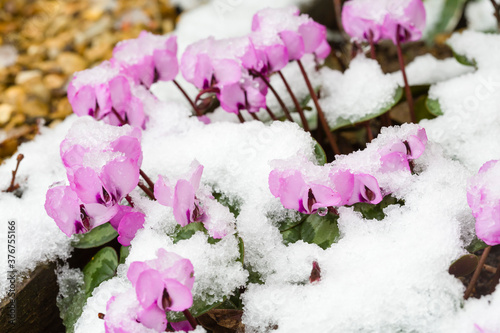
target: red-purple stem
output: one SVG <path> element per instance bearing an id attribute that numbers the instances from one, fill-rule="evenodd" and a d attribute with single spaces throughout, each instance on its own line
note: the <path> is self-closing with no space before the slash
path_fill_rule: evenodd
<path id="1" fill-rule="evenodd" d="M 245 121 L 241 113 L 241 112 L 238 111 L 237 116 L 240 122 L 241 123 L 245 123 Z"/>
<path id="2" fill-rule="evenodd" d="M 144 172 L 141 168 L 140 170 L 140 174 L 142 177 L 146 182 L 151 190 L 152 191 L 154 191 L 154 184 L 151 180 Z"/>
<path id="3" fill-rule="evenodd" d="M 148 196 L 151 200 L 155 200 L 154 193 L 146 186 L 141 182 L 139 182 L 138 185 Z"/>
<path id="4" fill-rule="evenodd" d="M 272 120 L 276 121 L 277 119 L 277 118 L 274 114 L 270 109 L 270 108 L 266 106 L 266 110 L 271 118 Z"/>
<path id="5" fill-rule="evenodd" d="M 304 114 L 304 112 L 299 103 L 296 97 L 287 81 L 281 71 L 277 71 L 284 83 L 286 88 L 290 95 L 298 113 L 299 113 L 303 127 L 306 132 L 310 131 L 307 120 Z"/>
<path id="6" fill-rule="evenodd" d="M 474 273 L 464 294 L 464 299 L 468 299 L 470 296 L 478 279 L 482 269 L 483 265 L 484 265 L 489 253 L 491 250 L 491 246 L 487 246 L 489 247 L 485 248 L 481 257 Z"/>
<path id="7" fill-rule="evenodd" d="M 127 194 L 125 197 L 125 198 L 132 208 L 134 207 L 134 204 L 131 197 L 129 197 L 131 196 Z"/>
<path id="8" fill-rule="evenodd" d="M 288 109 L 283 101 L 277 92 L 266 77 L 260 73 L 256 71 L 252 71 L 252 73 L 261 78 L 269 89 L 270 89 L 275 96 L 277 100 L 284 112 L 286 117 L 289 121 L 293 122 L 293 118 L 292 118 Z"/>
<path id="9" fill-rule="evenodd" d="M 402 27 L 398 25 L 397 30 L 397 43 L 396 43 L 399 61 L 404 81 L 405 87 L 406 96 L 410 112 L 411 121 L 414 123 L 418 123 L 417 122 L 414 109 L 414 103 L 413 98 L 410 87 L 408 83 L 405 67 L 403 55 L 401 47 L 400 34 L 400 29 L 402 29 Z"/>
<path id="10" fill-rule="evenodd" d="M 17 158 L 17 162 L 15 170 L 12 171 L 12 177 L 10 185 L 5 191 L 6 192 L 12 192 L 16 190 L 19 186 L 17 185 L 16 187 L 15 183 L 16 175 L 21 161 L 23 160 L 24 156 L 23 154 L 18 154 Z"/>
<path id="11" fill-rule="evenodd" d="M 260 121 L 260 120 L 256 114 L 252 112 L 249 112 L 250 116 L 255 120 Z"/>
<path id="12" fill-rule="evenodd" d="M 490 0 L 494 8 L 495 12 L 494 14 L 497 20 L 498 29 L 500 30 L 500 5 L 495 2 L 497 1 L 493 0 Z"/>
<path id="13" fill-rule="evenodd" d="M 374 60 L 376 60 L 376 53 L 374 39 L 374 35 L 372 30 L 370 30 L 369 35 L 370 50 L 371 54 L 371 58 Z"/>
<path id="14" fill-rule="evenodd" d="M 331 132 L 328 124 L 317 97 L 305 70 L 300 60 L 297 60 L 297 62 L 301 71 L 312 98 L 316 107 L 320 121 L 327 136 L 329 142 L 333 150 L 336 155 L 340 155 L 340 151 L 337 145 L 335 138 Z"/>
<path id="15" fill-rule="evenodd" d="M 193 316 L 188 309 L 187 309 L 183 311 L 183 313 L 186 318 L 189 322 L 193 329 L 195 329 L 197 327 L 197 323 L 195 318 Z"/>
<path id="16" fill-rule="evenodd" d="M 364 124 L 365 128 L 367 132 L 367 136 L 368 142 L 371 142 L 374 138 L 374 136 L 370 125 L 370 121 L 366 121 Z"/>
<path id="17" fill-rule="evenodd" d="M 202 116 L 201 112 L 198 109 L 192 100 L 186 92 L 174 78 L 173 82 L 176 86 L 181 92 L 190 104 L 194 110 L 197 115 L 198 116 Z"/>

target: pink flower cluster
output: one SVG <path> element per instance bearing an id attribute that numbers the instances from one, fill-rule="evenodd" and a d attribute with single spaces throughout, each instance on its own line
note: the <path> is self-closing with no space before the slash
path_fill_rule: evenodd
<path id="1" fill-rule="evenodd" d="M 473 176 L 469 181 L 468 185 L 467 196 L 468 203 L 476 220 L 475 228 L 477 236 L 487 244 L 493 246 L 500 244 L 500 190 L 498 186 L 498 182 L 500 175 L 500 164 L 498 160 L 493 160 L 484 164 L 480 169 L 477 175 Z"/>
<path id="2" fill-rule="evenodd" d="M 141 85 L 148 88 L 157 81 L 170 81 L 175 79 L 180 69 L 185 79 L 201 90 L 199 97 L 207 92 L 216 94 L 223 109 L 228 112 L 237 113 L 241 110 L 257 112 L 262 108 L 266 108 L 267 82 L 269 76 L 285 67 L 289 61 L 299 60 L 306 54 L 314 54 L 317 60 L 325 59 L 331 50 L 326 40 L 326 28 L 315 22 L 306 15 L 301 15 L 296 7 L 281 9 L 266 9 L 256 13 L 252 25 L 252 33 L 244 37 L 220 40 L 216 40 L 211 37 L 199 41 L 189 46 L 182 56 L 180 67 L 177 58 L 177 41 L 175 36 L 157 36 L 143 31 L 138 38 L 120 42 L 114 49 L 113 58 L 94 68 L 77 73 L 68 87 L 68 97 L 75 113 L 80 116 L 88 115 L 114 125 L 125 123 L 138 127 L 144 128 L 147 119 L 144 105 L 134 94 L 134 86 Z M 200 110 L 195 110 L 200 117 Z"/>
<path id="3" fill-rule="evenodd" d="M 330 47 L 326 39 L 326 28 L 310 19 L 307 15 L 301 15 L 296 7 L 281 9 L 267 9 L 257 12 L 253 18 L 252 33 L 244 37 L 218 40 L 209 37 L 193 44 L 188 47 L 181 60 L 181 71 L 186 80 L 202 90 L 215 92 L 224 110 L 234 113 L 244 110 L 251 112 L 257 112 L 262 108 L 266 108 L 267 82 L 270 75 L 282 69 L 291 61 L 300 59 L 306 54 L 314 54 L 318 60 L 324 59 L 330 52 Z"/>
<path id="4" fill-rule="evenodd" d="M 60 185 L 50 188 L 46 195 L 45 209 L 48 215 L 53 218 L 60 229 L 68 236 L 87 232 L 98 226 L 110 221 L 114 228 L 118 231 L 120 243 L 126 246 L 130 245 L 130 241 L 144 222 L 144 214 L 121 204 L 122 199 L 137 186 L 139 179 L 139 169 L 142 162 L 142 153 L 140 143 L 141 134 L 139 130 L 130 128 L 125 134 L 117 136 L 112 134 L 113 139 L 103 143 L 86 145 L 78 143 L 72 138 L 67 138 L 61 143 L 60 151 L 70 185 L 68 186 Z M 112 132 L 113 127 L 104 124 L 102 129 Z"/>
<path id="5" fill-rule="evenodd" d="M 292 209 L 305 214 L 314 214 L 317 212 L 321 215 L 325 215 L 329 208 L 346 205 L 351 205 L 360 202 L 375 204 L 379 203 L 383 198 L 382 193 L 377 181 L 373 176 L 362 173 L 355 173 L 348 170 L 331 170 L 327 178 L 319 181 L 309 180 L 299 171 L 291 169 L 282 171 L 274 169 L 269 176 L 269 185 L 271 193 L 280 200 L 284 207 L 288 209 Z"/>
<path id="6" fill-rule="evenodd" d="M 391 39 L 396 45 L 399 38 L 399 42 L 415 41 L 420 39 L 425 28 L 426 14 L 422 0 L 350 0 L 344 4 L 342 12 L 342 21 L 345 31 L 356 40 L 367 41 L 371 39 L 375 43 L 382 39 Z"/>
<path id="7" fill-rule="evenodd" d="M 165 312 L 172 311 L 183 311 L 190 308 L 193 303 L 191 290 L 194 283 L 194 269 L 190 261 L 163 249 L 159 249 L 156 259 L 143 262 L 132 262 L 128 270 L 127 276 L 134 289 L 128 292 L 114 296 L 107 303 L 105 319 L 105 333 L 125 333 L 130 331 L 132 327 L 145 327 L 160 332 L 165 332 L 168 323 Z M 170 323 L 174 330 L 191 330 L 192 328 L 188 321 L 174 323 Z"/>
<path id="8" fill-rule="evenodd" d="M 328 171 L 328 175 L 323 177 L 313 177 L 293 168 L 281 170 L 276 168 L 270 173 L 268 181 L 271 193 L 280 200 L 283 206 L 288 209 L 292 209 L 304 214 L 316 214 L 325 215 L 330 208 L 361 203 L 377 204 L 381 202 L 384 196 L 391 192 L 386 189 L 381 189 L 377 180 L 373 175 L 335 167 Z M 412 161 L 423 155 L 427 142 L 426 130 L 418 126 L 414 133 L 401 140 L 393 139 L 376 150 L 380 158 L 380 167 L 375 172 L 379 173 L 404 172 L 410 173 L 412 169 Z"/>

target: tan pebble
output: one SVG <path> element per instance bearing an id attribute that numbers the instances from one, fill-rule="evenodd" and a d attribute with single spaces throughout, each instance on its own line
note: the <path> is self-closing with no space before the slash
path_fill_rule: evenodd
<path id="1" fill-rule="evenodd" d="M 63 98 L 57 102 L 56 111 L 49 114 L 50 119 L 63 119 L 72 114 L 73 113 L 72 108 L 67 98 Z"/>
<path id="2" fill-rule="evenodd" d="M 25 83 L 34 79 L 40 79 L 42 75 L 41 71 L 39 70 L 30 70 L 28 71 L 23 71 L 18 73 L 16 77 L 15 82 L 17 85 L 21 85 Z"/>
<path id="3" fill-rule="evenodd" d="M 102 7 L 98 6 L 94 6 L 84 11 L 82 15 L 83 19 L 87 20 L 88 21 L 95 21 L 99 20 L 102 16 L 104 12 Z"/>
<path id="4" fill-rule="evenodd" d="M 81 71 L 87 68 L 87 62 L 82 57 L 77 54 L 68 52 L 64 52 L 58 55 L 56 60 L 59 65 L 64 73 L 68 75 L 75 73 L 73 72 Z"/>
<path id="5" fill-rule="evenodd" d="M 39 100 L 31 100 L 27 102 L 22 106 L 22 110 L 24 114 L 28 117 L 42 117 L 47 116 L 49 112 L 49 108 L 47 104 Z"/>
<path id="6" fill-rule="evenodd" d="M 26 101 L 27 97 L 27 95 L 25 89 L 20 86 L 12 86 L 5 90 L 4 95 L 4 102 L 12 105 L 16 108 L 18 108 Z"/>
<path id="7" fill-rule="evenodd" d="M 6 104 L 0 104 L 0 126 L 3 125 L 9 121 L 11 117 L 14 110 L 14 108 L 12 105 Z"/>
<path id="8" fill-rule="evenodd" d="M 50 128 L 54 128 L 61 123 L 62 123 L 62 120 L 60 119 L 55 119 L 55 120 L 51 122 L 48 126 Z"/>
<path id="9" fill-rule="evenodd" d="M 66 80 L 64 76 L 56 74 L 48 74 L 43 78 L 43 82 L 45 86 L 49 89 L 57 89 L 61 88 L 64 84 Z"/>
<path id="10" fill-rule="evenodd" d="M 26 116 L 23 114 L 19 113 L 15 113 L 9 122 L 4 128 L 5 131 L 8 132 L 17 126 L 22 125 L 24 124 L 26 120 Z"/>
<path id="11" fill-rule="evenodd" d="M 37 62 L 32 65 L 33 68 L 38 69 L 46 73 L 58 73 L 62 72 L 60 67 L 56 61 L 40 61 L 42 62 Z"/>

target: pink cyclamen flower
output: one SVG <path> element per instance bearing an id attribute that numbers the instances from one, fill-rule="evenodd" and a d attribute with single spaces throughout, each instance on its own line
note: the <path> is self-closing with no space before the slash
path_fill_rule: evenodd
<path id="1" fill-rule="evenodd" d="M 473 176 L 468 182 L 467 199 L 469 205 L 476 220 L 475 228 L 477 236 L 487 244 L 493 246 L 500 244 L 500 192 L 498 189 L 498 182 L 500 175 L 500 164 L 498 160 L 493 160 L 486 163 L 481 167 L 477 175 Z"/>
<path id="2" fill-rule="evenodd" d="M 69 236 L 76 233 L 84 233 L 112 219 L 122 210 L 120 204 L 127 194 L 137 186 L 139 178 L 139 169 L 142 162 L 142 153 L 140 143 L 141 131 L 128 126 L 118 127 L 107 125 L 87 118 L 77 120 L 61 144 L 60 151 L 70 185 L 51 188 L 47 193 L 45 207 L 48 215 L 52 217 L 63 232 Z M 144 220 L 137 211 L 122 222 L 118 221 L 113 225 L 120 235 L 120 242 L 129 243 L 137 230 L 144 224 Z"/>
<path id="3" fill-rule="evenodd" d="M 256 13 L 253 18 L 252 25 L 252 31 L 259 31 L 279 35 L 285 46 L 290 60 L 299 60 L 306 54 L 314 54 L 316 58 L 321 60 L 326 58 L 329 54 L 331 49 L 326 39 L 326 27 L 314 21 L 305 14 L 300 15 L 299 10 L 295 7 L 289 7 L 280 9 L 270 8 L 264 9 Z"/>
<path id="4" fill-rule="evenodd" d="M 183 311 L 191 307 L 193 303 L 191 291 L 194 281 L 194 271 L 193 266 L 190 261 L 170 252 L 170 253 L 161 248 L 157 253 L 157 259 L 143 262 L 134 262 L 130 265 L 127 276 L 135 289 L 137 298 L 142 309 L 137 313 L 137 321 L 149 328 L 157 329 L 159 331 L 164 331 L 167 324 L 166 315 L 165 311 Z"/>
<path id="5" fill-rule="evenodd" d="M 396 140 L 380 149 L 379 152 L 381 156 L 381 170 L 385 172 L 389 172 L 401 170 L 411 171 L 410 165 L 410 161 L 419 158 L 425 150 L 428 139 L 424 128 L 419 127 L 414 135 L 410 135 L 404 140 Z"/>
<path id="6" fill-rule="evenodd" d="M 69 237 L 76 234 L 86 233 L 94 228 L 107 222 L 116 214 L 117 210 L 116 206 L 109 207 L 95 203 L 87 204 L 83 203 L 78 197 L 76 193 L 68 186 L 57 186 L 48 190 L 46 194 L 45 209 L 48 215 L 53 218 L 59 228 Z"/>
<path id="7" fill-rule="evenodd" d="M 172 207 L 175 219 L 183 227 L 192 222 L 204 222 L 206 216 L 196 195 L 200 185 L 201 176 L 203 171 L 203 166 L 196 161 L 191 165 L 191 169 L 189 173 L 189 179 L 180 179 L 174 184 L 169 181 L 166 177 L 159 176 L 158 180 L 154 187 L 154 193 L 157 200 L 161 205 Z"/>
<path id="8" fill-rule="evenodd" d="M 330 173 L 330 177 L 335 189 L 341 195 L 341 201 L 339 205 L 352 205 L 356 203 L 364 203 L 377 204 L 381 202 L 383 198 L 378 182 L 373 176 L 361 173 L 354 173 L 348 170 L 335 170 Z"/>
<path id="9" fill-rule="evenodd" d="M 119 234 L 117 241 L 124 246 L 129 246 L 131 241 L 135 236 L 138 230 L 142 228 L 144 224 L 146 215 L 129 206 L 125 206 L 119 205 L 117 212 L 113 218 L 109 222 Z"/>
<path id="10" fill-rule="evenodd" d="M 353 38 L 357 40 L 366 41 L 372 38 L 375 43 L 382 39 L 390 39 L 396 44 L 399 38 L 399 42 L 415 41 L 420 39 L 425 26 L 426 13 L 422 0 L 381 0 L 377 1 L 367 0 L 350 0 L 345 3 L 342 10 L 342 20 L 345 31 Z"/>
<path id="11" fill-rule="evenodd" d="M 137 84 L 143 84 L 148 88 L 154 83 L 159 80 L 164 81 L 168 81 L 172 80 L 177 76 L 179 69 L 177 58 L 177 43 L 176 36 L 165 36 L 155 35 L 146 31 L 142 31 L 138 38 L 123 41 L 117 44 L 113 51 L 113 58 L 122 68 L 123 73 L 133 78 Z"/>
<path id="12" fill-rule="evenodd" d="M 284 207 L 288 209 L 292 209 L 305 214 L 313 214 L 319 211 L 322 214 L 327 214 L 325 208 L 339 205 L 341 201 L 341 196 L 332 189 L 326 186 L 319 184 L 305 181 L 303 175 L 298 170 L 288 170 L 284 171 L 274 170 L 270 173 L 268 181 L 271 193 L 277 198 L 279 198 Z"/>
<path id="13" fill-rule="evenodd" d="M 145 329 L 151 329 L 157 332 L 165 332 L 168 323 L 166 315 L 166 311 L 183 311 L 192 306 L 193 301 L 191 291 L 194 281 L 194 270 L 190 261 L 181 257 L 174 253 L 159 248 L 156 259 L 143 262 L 131 262 L 127 275 L 134 288 L 126 292 L 111 297 L 107 303 L 104 324 L 106 333 L 124 333 L 132 331 L 140 331 Z M 191 330 L 191 326 L 182 321 L 178 323 L 170 323 L 175 330 Z"/>
<path id="14" fill-rule="evenodd" d="M 106 61 L 93 68 L 76 73 L 69 84 L 67 93 L 69 102 L 72 106 L 74 113 L 80 116 L 84 116 L 88 115 L 112 125 L 118 126 L 122 126 L 122 120 L 134 127 L 145 128 L 146 118 L 142 101 L 132 93 L 131 81 L 125 76 L 120 73 L 120 68 L 112 62 Z"/>
<path id="15" fill-rule="evenodd" d="M 256 57 L 256 61 L 251 61 L 254 59 L 243 59 L 242 64 L 247 70 L 257 72 L 265 76 L 268 76 L 284 68 L 289 63 L 289 57 L 287 47 L 279 37 L 279 36 L 273 33 L 259 31 L 250 33 L 251 41 L 255 49 Z"/>

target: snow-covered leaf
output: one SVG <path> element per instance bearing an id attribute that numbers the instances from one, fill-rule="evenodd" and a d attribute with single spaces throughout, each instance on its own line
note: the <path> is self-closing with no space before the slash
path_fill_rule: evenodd
<path id="1" fill-rule="evenodd" d="M 99 251 L 83 269 L 84 276 L 85 290 L 86 295 L 89 296 L 91 295 L 93 290 L 103 282 L 111 278 L 115 275 L 116 269 L 118 265 L 118 257 L 116 252 L 113 248 L 109 247 L 105 247 Z"/>
<path id="2" fill-rule="evenodd" d="M 93 229 L 89 232 L 81 235 L 76 235 L 74 240 L 72 242 L 72 246 L 76 248 L 82 249 L 95 248 L 103 245 L 109 242 L 114 239 L 118 236 L 118 232 L 112 227 L 110 223 L 106 223 Z"/>

